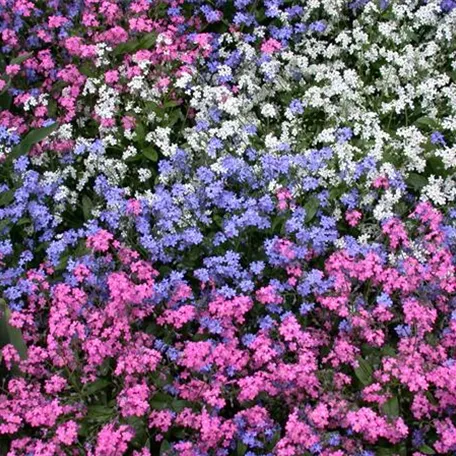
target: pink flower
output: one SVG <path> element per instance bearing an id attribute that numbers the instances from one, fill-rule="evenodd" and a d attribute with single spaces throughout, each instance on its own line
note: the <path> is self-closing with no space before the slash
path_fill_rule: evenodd
<path id="1" fill-rule="evenodd" d="M 274 286 L 270 285 L 269 286 L 260 288 L 255 294 L 256 298 L 260 303 L 265 304 L 280 304 L 283 302 L 283 298 L 278 294 Z"/>
<path id="2" fill-rule="evenodd" d="M 12 64 L 14 65 L 7 65 L 5 71 L 8 76 L 14 76 L 19 73 L 20 69 L 20 65 L 16 64 Z"/>
<path id="3" fill-rule="evenodd" d="M 402 245 L 406 248 L 409 244 L 408 237 L 404 226 L 402 222 L 396 218 L 392 218 L 385 223 L 382 228 L 382 232 L 388 236 L 392 247 L 396 248 Z"/>
<path id="4" fill-rule="evenodd" d="M 19 354 L 16 349 L 12 344 L 7 344 L 1 349 L 1 353 L 3 357 L 3 360 L 9 371 L 11 369 L 14 363 L 16 365 L 20 362 L 20 358 Z"/>
<path id="5" fill-rule="evenodd" d="M 138 216 L 141 212 L 141 202 L 138 200 L 134 199 L 130 199 L 127 203 L 127 212 L 136 216 Z"/>
<path id="6" fill-rule="evenodd" d="M 278 197 L 278 202 L 277 206 L 279 210 L 283 211 L 289 207 L 288 203 L 289 202 L 287 201 L 292 199 L 292 195 L 290 191 L 288 189 L 284 188 L 280 188 L 276 193 L 277 199 Z"/>
<path id="7" fill-rule="evenodd" d="M 358 225 L 362 217 L 362 213 L 360 211 L 356 210 L 350 210 L 352 211 L 347 211 L 345 214 L 345 218 L 350 226 L 354 227 Z"/>
<path id="8" fill-rule="evenodd" d="M 389 187 L 389 182 L 387 178 L 383 176 L 379 177 L 377 177 L 374 181 L 372 185 L 375 188 L 379 188 L 388 189 Z"/>
<path id="9" fill-rule="evenodd" d="M 89 236 L 86 242 L 87 247 L 92 249 L 96 252 L 105 252 L 109 249 L 111 241 L 114 239 L 114 236 L 106 230 L 99 230 L 95 235 Z"/>
<path id="10" fill-rule="evenodd" d="M 105 80 L 107 84 L 114 84 L 118 82 L 119 78 L 119 74 L 117 70 L 110 70 L 105 73 Z M 124 126 L 124 128 L 125 128 L 127 129 L 128 128 Z M 129 127 L 132 128 L 134 127 Z"/>
<path id="11" fill-rule="evenodd" d="M 49 28 L 52 29 L 60 27 L 68 22 L 68 19 L 62 16 L 49 16 L 48 23 Z"/>
<path id="12" fill-rule="evenodd" d="M 158 411 L 160 410 L 153 410 L 149 416 L 149 426 L 158 429 L 163 433 L 167 432 L 171 425 L 174 418 L 174 414 L 168 410 Z"/>
<path id="13" fill-rule="evenodd" d="M 74 421 L 69 421 L 57 427 L 56 433 L 57 439 L 62 443 L 68 446 L 76 442 L 77 438 L 78 428 L 79 428 L 78 424 Z"/>
<path id="14" fill-rule="evenodd" d="M 126 417 L 133 416 L 137 416 L 139 417 L 145 415 L 149 408 L 148 399 L 149 401 L 150 390 L 146 384 L 142 383 L 129 388 L 122 390 L 117 399 L 117 402 L 121 411 L 122 416 Z"/>
<path id="15" fill-rule="evenodd" d="M 261 51 L 264 53 L 268 54 L 272 54 L 276 52 L 282 48 L 282 47 L 281 43 L 273 38 L 270 38 L 262 43 L 261 47 Z"/>
<path id="16" fill-rule="evenodd" d="M 125 425 L 116 425 L 111 423 L 104 426 L 98 434 L 94 456 L 123 456 L 127 450 L 129 442 L 134 438 L 134 434 L 129 426 Z"/>

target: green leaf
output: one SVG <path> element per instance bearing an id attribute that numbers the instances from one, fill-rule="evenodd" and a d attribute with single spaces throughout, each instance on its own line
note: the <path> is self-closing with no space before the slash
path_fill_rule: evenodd
<path id="1" fill-rule="evenodd" d="M 167 108 L 179 106 L 180 103 L 179 102 L 174 100 L 170 100 L 163 104 L 162 107 L 166 109 Z"/>
<path id="2" fill-rule="evenodd" d="M 405 456 L 408 454 L 407 451 L 405 444 L 399 444 L 401 445 L 396 445 L 389 447 L 381 447 L 377 448 L 376 452 L 376 456 Z"/>
<path id="3" fill-rule="evenodd" d="M 426 454 L 431 455 L 436 454 L 434 450 L 430 446 L 426 445 L 422 445 L 419 449 L 420 452 Z"/>
<path id="4" fill-rule="evenodd" d="M 154 162 L 157 162 L 158 158 L 158 154 L 154 147 L 148 147 L 144 149 L 143 148 L 142 153 L 143 155 L 150 160 Z"/>
<path id="5" fill-rule="evenodd" d="M 419 126 L 420 127 L 429 128 L 435 130 L 437 130 L 440 126 L 438 122 L 436 120 L 429 117 L 421 117 L 415 121 L 415 125 Z"/>
<path id="6" fill-rule="evenodd" d="M 136 142 L 140 143 L 138 144 L 143 144 L 145 140 L 146 132 L 144 125 L 142 123 L 138 122 L 135 129 L 136 137 Z"/>
<path id="7" fill-rule="evenodd" d="M 0 454 L 2 454 L 7 455 L 9 451 L 10 448 L 8 436 L 1 436 L 0 439 Z"/>
<path id="8" fill-rule="evenodd" d="M 12 97 L 8 92 L 5 87 L 3 91 L 0 92 L 0 108 L 4 109 L 5 110 L 9 110 L 11 106 L 12 102 Z"/>
<path id="9" fill-rule="evenodd" d="M 27 217 L 21 217 L 16 224 L 18 226 L 26 225 L 31 223 L 31 219 Z"/>
<path id="10" fill-rule="evenodd" d="M 332 200 L 337 200 L 341 197 L 344 192 L 344 189 L 341 187 L 336 187 L 332 189 L 329 194 L 329 199 Z"/>
<path id="11" fill-rule="evenodd" d="M 6 190 L 8 191 L 1 192 L 0 195 L 0 206 L 5 206 L 9 204 L 10 202 L 14 200 L 14 193 L 16 193 L 12 190 Z"/>
<path id="12" fill-rule="evenodd" d="M 177 109 L 168 114 L 167 120 L 164 122 L 166 122 L 166 126 L 171 127 L 176 124 L 177 121 L 179 120 L 183 120 L 183 116 L 181 110 Z"/>
<path id="13" fill-rule="evenodd" d="M 310 222 L 314 217 L 315 216 L 320 205 L 320 203 L 319 199 L 313 196 L 309 198 L 309 199 L 304 206 L 306 213 L 305 222 Z"/>
<path id="14" fill-rule="evenodd" d="M 82 207 L 85 220 L 89 220 L 91 216 L 92 212 L 92 208 L 93 206 L 92 202 L 88 196 L 84 195 L 82 198 Z"/>
<path id="15" fill-rule="evenodd" d="M 161 445 L 160 448 L 160 456 L 164 456 L 168 455 L 171 449 L 172 448 L 170 443 L 166 440 L 163 440 Z"/>
<path id="16" fill-rule="evenodd" d="M 102 379 L 95 380 L 97 381 L 85 385 L 84 388 L 84 392 L 88 395 L 92 395 L 105 388 L 111 384 L 109 380 L 101 378 Z"/>
<path id="17" fill-rule="evenodd" d="M 156 33 L 153 32 L 151 33 L 146 34 L 140 39 L 139 44 L 139 48 L 137 49 L 149 49 L 153 47 L 155 45 L 157 36 Z"/>
<path id="18" fill-rule="evenodd" d="M 64 271 L 66 268 L 68 264 L 69 258 L 70 257 L 69 253 L 64 253 L 60 258 L 60 260 L 57 266 L 55 266 L 55 270 L 58 271 Z"/>
<path id="19" fill-rule="evenodd" d="M 378 456 L 396 456 L 396 453 L 394 449 L 393 448 L 389 448 L 381 447 L 379 449 L 378 447 L 375 454 Z"/>
<path id="20" fill-rule="evenodd" d="M 155 394 L 150 403 L 151 408 L 155 410 L 163 410 L 169 408 L 174 399 L 173 398 L 173 397 L 167 394 L 158 392 L 160 393 Z"/>
<path id="21" fill-rule="evenodd" d="M 10 61 L 10 65 L 14 65 L 15 64 L 19 65 L 25 61 L 26 60 L 33 56 L 33 52 L 29 52 L 14 58 Z"/>
<path id="22" fill-rule="evenodd" d="M 146 113 L 154 113 L 156 114 L 162 111 L 163 110 L 156 102 L 150 101 L 146 101 L 144 104 Z"/>
<path id="23" fill-rule="evenodd" d="M 122 43 L 118 45 L 114 49 L 112 53 L 115 56 L 121 55 L 135 51 L 139 45 L 139 41 L 137 39 L 133 39 L 123 43 Z"/>
<path id="24" fill-rule="evenodd" d="M 84 438 L 88 436 L 90 431 L 90 427 L 89 420 L 86 419 L 86 418 L 79 422 L 79 424 L 78 435 Z"/>
<path id="25" fill-rule="evenodd" d="M 415 173 L 410 173 L 408 177 L 406 178 L 406 182 L 409 187 L 411 187 L 416 190 L 419 190 L 428 184 L 428 180 L 425 176 Z"/>
<path id="26" fill-rule="evenodd" d="M 267 447 L 268 450 L 273 450 L 279 441 L 281 437 L 281 435 L 280 431 L 276 431 L 273 435 Z"/>
<path id="27" fill-rule="evenodd" d="M 359 365 L 358 366 L 354 371 L 356 376 L 360 381 L 363 385 L 367 385 L 371 383 L 372 383 L 372 378 L 373 370 L 371 366 L 367 361 L 362 358 L 359 358 L 358 361 Z"/>
<path id="28" fill-rule="evenodd" d="M 223 229 L 223 218 L 219 215 L 214 215 L 213 218 L 213 220 L 220 229 Z"/>
<path id="29" fill-rule="evenodd" d="M 109 420 L 114 414 L 114 410 L 112 407 L 104 405 L 92 405 L 87 408 L 87 417 L 90 421 L 105 422 Z"/>
<path id="30" fill-rule="evenodd" d="M 172 409 L 176 412 L 179 412 L 183 410 L 184 408 L 188 407 L 192 408 L 189 406 L 191 405 L 188 401 L 182 400 L 174 400 L 171 405 Z"/>
<path id="31" fill-rule="evenodd" d="M 48 102 L 47 109 L 48 107 L 48 116 L 53 117 L 55 117 L 57 113 L 58 106 L 56 100 L 55 100 L 52 98 L 50 98 Z"/>
<path id="32" fill-rule="evenodd" d="M 438 176 L 442 176 L 444 177 L 448 175 L 449 171 L 446 169 L 442 159 L 439 157 L 433 156 L 426 159 L 426 171 L 430 170 L 429 171 L 429 172 Z"/>
<path id="33" fill-rule="evenodd" d="M 97 73 L 97 72 L 92 63 L 92 62 L 87 61 L 79 67 L 79 71 L 84 75 L 88 77 L 95 77 Z"/>
<path id="34" fill-rule="evenodd" d="M 4 220 L 0 220 L 0 231 L 1 231 L 9 225 L 10 225 L 11 221 L 10 219 L 2 219 Z"/>
<path id="35" fill-rule="evenodd" d="M 273 218 L 272 221 L 270 228 L 270 232 L 275 234 L 278 233 L 282 233 L 285 223 L 285 221 L 283 217 L 277 216 Z"/>
<path id="36" fill-rule="evenodd" d="M 399 416 L 399 402 L 397 396 L 392 396 L 384 405 L 383 403 L 382 409 L 384 413 L 390 417 L 395 417 Z"/>
<path id="37" fill-rule="evenodd" d="M 131 442 L 134 447 L 139 448 L 143 447 L 144 444 L 147 439 L 147 432 L 146 425 L 145 421 L 141 418 L 136 416 L 132 416 L 127 419 L 128 424 L 134 429 L 135 435 L 133 441 Z"/>
<path id="38" fill-rule="evenodd" d="M 244 456 L 246 453 L 248 448 L 247 447 L 242 441 L 238 440 L 237 445 L 236 452 L 236 456 Z"/>
<path id="39" fill-rule="evenodd" d="M 156 40 L 156 33 L 149 33 L 141 37 L 141 39 L 135 38 L 124 43 L 119 44 L 112 52 L 114 56 L 123 55 L 123 54 L 135 52 L 141 49 L 149 49 L 155 44 Z"/>
<path id="40" fill-rule="evenodd" d="M 143 157 L 139 154 L 132 156 L 128 158 L 125 160 L 127 163 L 131 163 L 136 162 L 142 160 Z"/>
<path id="41" fill-rule="evenodd" d="M 39 129 L 31 130 L 19 144 L 12 149 L 11 153 L 7 156 L 10 158 L 16 158 L 29 152 L 33 145 L 43 140 L 58 128 L 58 122 L 53 124 Z"/>
<path id="42" fill-rule="evenodd" d="M 393 357 L 397 354 L 395 349 L 390 345 L 385 345 L 382 350 L 382 351 L 384 355 Z"/>
<path id="43" fill-rule="evenodd" d="M 426 391 L 425 394 L 425 395 L 428 400 L 432 405 L 437 406 L 439 405 L 439 403 L 430 391 Z"/>
<path id="44" fill-rule="evenodd" d="M 20 330 L 10 325 L 9 322 L 11 316 L 11 312 L 6 303 L 3 299 L 0 300 L 1 306 L 0 331 L 2 335 L 6 335 L 6 341 L 14 346 L 17 351 L 22 359 L 27 359 L 27 347 Z"/>

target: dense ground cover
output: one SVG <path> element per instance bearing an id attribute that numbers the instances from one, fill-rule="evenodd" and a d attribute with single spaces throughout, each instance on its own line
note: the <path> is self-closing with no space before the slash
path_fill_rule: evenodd
<path id="1" fill-rule="evenodd" d="M 50 1 L 0 0 L 0 268 L 1 314 L 0 453 L 11 456 L 93 455 L 272 456 L 346 456 L 456 454 L 456 181 L 456 3 L 452 0 L 343 0 L 127 1 L 101 0 Z"/>

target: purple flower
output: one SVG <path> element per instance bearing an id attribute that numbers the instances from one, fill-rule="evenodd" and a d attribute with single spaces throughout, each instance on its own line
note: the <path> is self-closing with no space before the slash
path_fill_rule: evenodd
<path id="1" fill-rule="evenodd" d="M 311 311 L 314 307 L 315 306 L 313 303 L 303 302 L 300 307 L 299 311 L 301 315 L 305 315 Z"/>
<path id="2" fill-rule="evenodd" d="M 245 334 L 242 338 L 242 343 L 246 346 L 248 347 L 255 341 L 256 337 L 254 334 Z"/>
<path id="3" fill-rule="evenodd" d="M 325 31 L 327 27 L 326 23 L 323 21 L 319 20 L 319 21 L 314 22 L 309 25 L 309 29 L 316 32 L 321 33 Z"/>
<path id="4" fill-rule="evenodd" d="M 259 325 L 262 330 L 268 330 L 274 326 L 275 322 L 269 315 L 261 319 L 260 320 L 260 325 Z"/>
<path id="5" fill-rule="evenodd" d="M 411 328 L 407 325 L 397 325 L 395 328 L 395 330 L 399 337 L 403 338 L 404 337 L 409 337 L 411 334 Z"/>
<path id="6" fill-rule="evenodd" d="M 349 8 L 353 10 L 361 9 L 362 8 L 370 2 L 370 0 L 355 0 L 349 4 Z"/>
<path id="7" fill-rule="evenodd" d="M 249 5 L 252 1 L 253 0 L 235 0 L 235 2 L 234 2 L 237 9 L 242 9 Z"/>
<path id="8" fill-rule="evenodd" d="M 440 4 L 440 8 L 442 12 L 448 13 L 452 11 L 452 10 L 456 8 L 456 1 L 454 0 L 442 0 Z"/>
<path id="9" fill-rule="evenodd" d="M 338 446 L 340 443 L 341 439 L 339 434 L 337 433 L 332 433 L 329 438 L 328 441 L 329 444 L 333 446 Z"/>
<path id="10" fill-rule="evenodd" d="M 349 127 L 343 127 L 338 129 L 336 133 L 337 139 L 339 143 L 343 143 L 349 141 L 353 136 L 353 132 L 351 128 Z"/>
<path id="11" fill-rule="evenodd" d="M 444 137 L 442 133 L 438 131 L 436 131 L 431 134 L 431 138 L 430 139 L 432 144 L 437 145 L 446 146 L 446 142 Z"/>
<path id="12" fill-rule="evenodd" d="M 296 99 L 292 100 L 289 106 L 290 109 L 293 114 L 302 114 L 304 111 L 304 107 L 302 103 L 299 99 Z"/>

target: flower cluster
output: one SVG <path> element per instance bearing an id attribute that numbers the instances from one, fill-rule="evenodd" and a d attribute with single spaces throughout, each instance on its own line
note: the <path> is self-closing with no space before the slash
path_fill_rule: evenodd
<path id="1" fill-rule="evenodd" d="M 0 0 L 0 377 L 0 453 L 10 456 L 181 456 L 396 456 L 456 453 L 456 57 L 456 2 L 452 0 L 295 0 L 290 2 L 279 0 L 85 0 L 59 1 Z"/>

